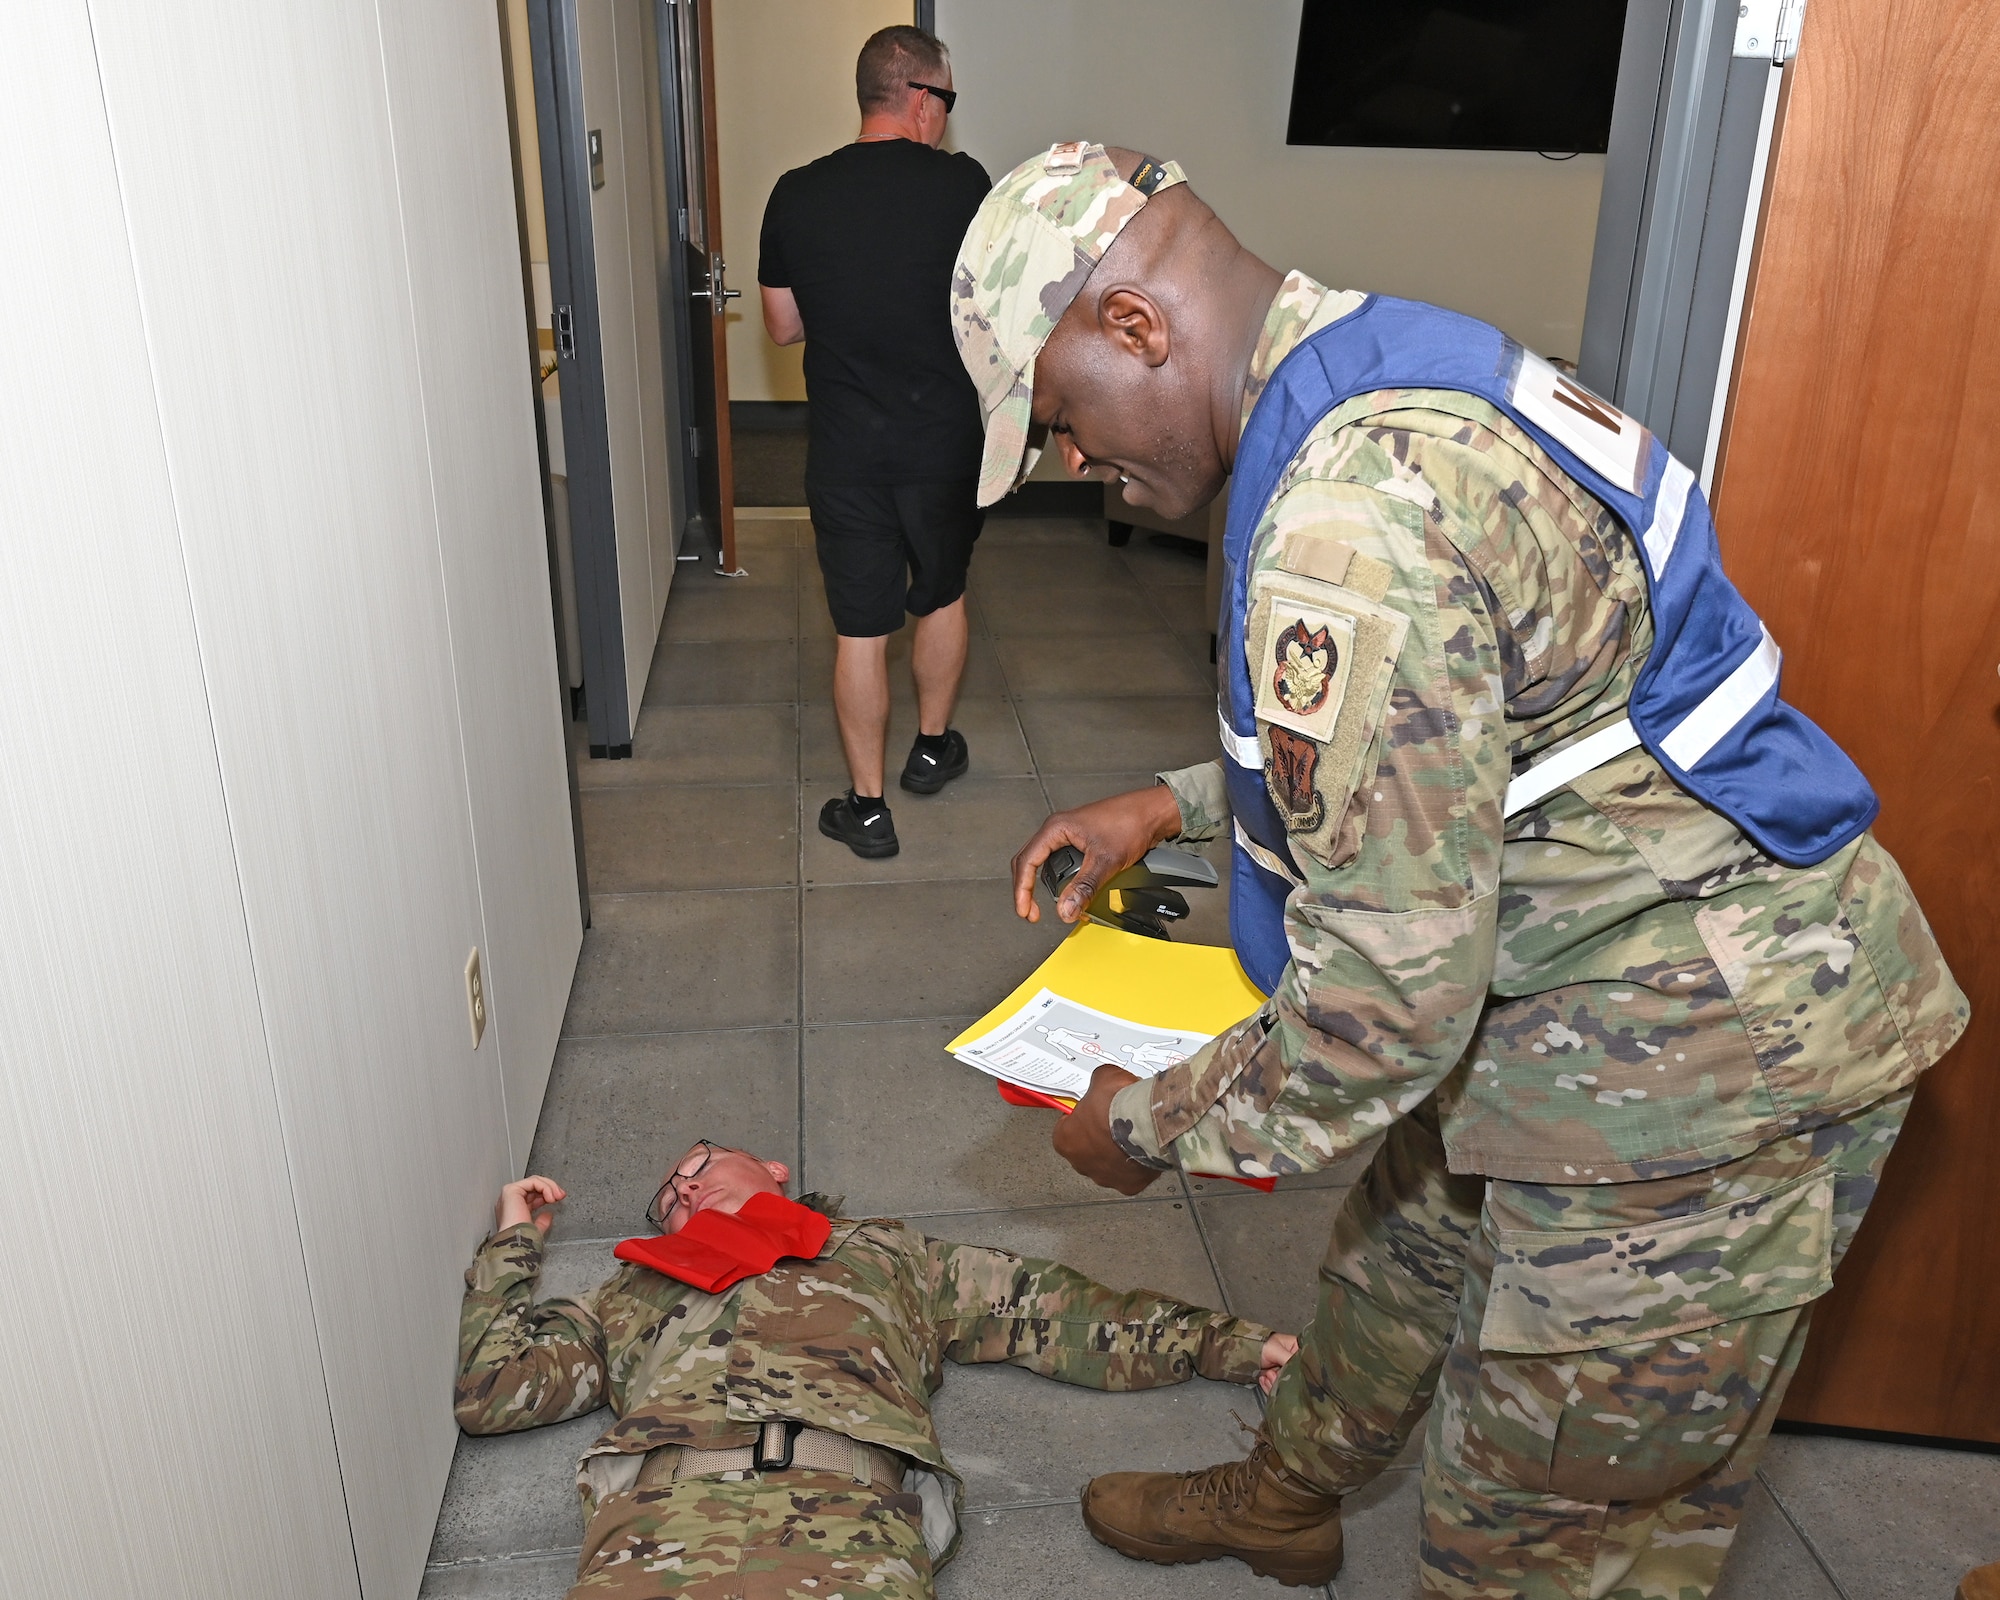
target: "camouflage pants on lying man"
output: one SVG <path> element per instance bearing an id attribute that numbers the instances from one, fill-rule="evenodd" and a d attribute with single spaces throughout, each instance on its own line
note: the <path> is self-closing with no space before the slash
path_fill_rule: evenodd
<path id="1" fill-rule="evenodd" d="M 686 1479 L 608 1496 L 590 1516 L 572 1600 L 653 1600 L 668 1594 L 679 1600 L 932 1600 L 932 1564 L 922 1533 L 922 1506 L 917 1494 L 884 1493 L 830 1472 L 794 1471 L 765 1477 Z"/>
<path id="2" fill-rule="evenodd" d="M 1321 1273 L 1316 1316 L 1276 1391 L 1266 1429 L 1283 1463 L 1320 1488 L 1346 1494 L 1372 1479 L 1398 1455 L 1424 1415 L 1422 1592 L 1448 1600 L 1698 1600 L 1715 1586 L 1739 1521 L 1759 1456 L 1802 1352 L 1811 1310 L 1859 1224 L 1910 1103 L 1907 1090 L 1853 1115 L 1709 1169 L 1656 1180 L 1563 1188 L 1450 1174 L 1432 1102 L 1394 1126 L 1339 1216 Z"/>

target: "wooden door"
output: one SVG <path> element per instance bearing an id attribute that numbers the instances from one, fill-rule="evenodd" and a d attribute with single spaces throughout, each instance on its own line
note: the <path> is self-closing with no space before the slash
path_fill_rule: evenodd
<path id="1" fill-rule="evenodd" d="M 1924 1081 L 1865 1226 L 1822 1307 L 1784 1415 L 1800 1421 L 1932 1436 L 2000 1442 L 2000 1230 L 1992 1227 L 1994 1154 L 2000 1147 L 2000 602 L 2000 117 L 2000 13 L 1989 0 L 1815 0 L 1806 17 L 1771 180 L 1714 506 L 1727 567 L 1784 647 L 1784 692 L 1854 755 L 1883 800 L 1877 834 L 1905 867 L 1975 1013 L 1970 1033 Z"/>

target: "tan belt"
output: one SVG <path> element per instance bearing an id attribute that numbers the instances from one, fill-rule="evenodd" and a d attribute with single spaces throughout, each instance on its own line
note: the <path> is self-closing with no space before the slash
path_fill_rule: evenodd
<path id="1" fill-rule="evenodd" d="M 905 1464 L 897 1453 L 824 1430 L 779 1421 L 763 1424 L 757 1443 L 730 1448 L 703 1450 L 668 1445 L 648 1452 L 639 1473 L 638 1486 L 735 1473 L 747 1476 L 794 1470 L 834 1472 L 886 1492 L 900 1492 Z"/>

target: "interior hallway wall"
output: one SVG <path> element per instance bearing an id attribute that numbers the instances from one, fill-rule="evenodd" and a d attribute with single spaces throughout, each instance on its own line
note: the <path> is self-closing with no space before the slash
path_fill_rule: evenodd
<path id="1" fill-rule="evenodd" d="M 14 1372 L 0 1451 L 0 1589 L 10 1595 L 355 1596 L 357 1588 L 266 1039 L 142 315 L 84 4 L 0 7 L 0 47 L 19 75 L 0 107 L 17 215 L 35 217 L 33 245 L 0 253 L 7 303 L 33 307 L 45 358 L 0 390 L 0 534 L 7 556 L 0 600 L 7 691 L 0 695 L 0 1161 L 12 1197 L 5 1258 Z"/>
<path id="2" fill-rule="evenodd" d="M 804 401 L 801 344 L 780 349 L 764 333 L 756 283 L 759 233 L 765 204 L 778 177 L 854 139 L 860 122 L 854 91 L 854 61 L 865 39 L 882 27 L 913 21 L 910 0 L 714 0 L 713 23 L 722 212 L 728 283 L 744 293 L 732 306 L 727 325 L 730 398 L 747 401 Z"/>
<path id="3" fill-rule="evenodd" d="M 0 697 L 0 1154 L 22 1197 L 8 1261 L 24 1390 L 0 1439 L 0 1536 L 7 1592 L 183 1598 L 414 1594 L 456 1436 L 449 1407 L 461 1269 L 530 1143 L 580 937 L 495 8 L 210 0 L 166 10 L 137 0 L 52 0 L 0 18 L 22 84 L 1 115 L 37 224 L 33 245 L 0 258 L 11 303 L 33 305 L 50 344 L 5 400 L 8 694 Z M 462 968 L 475 946 L 485 965 L 490 1021 L 474 1050 Z"/>
<path id="4" fill-rule="evenodd" d="M 937 31 L 951 50 L 960 102 L 952 120 L 952 144 L 976 156 L 995 178 L 1058 139 L 1088 137 L 1179 160 L 1196 188 L 1251 250 L 1281 269 L 1300 268 L 1326 283 L 1434 301 L 1487 320 L 1544 354 L 1574 359 L 1578 353 L 1603 167 L 1599 154 L 1553 162 L 1533 153 L 1293 147 L 1284 143 L 1302 0 L 1236 0 L 1228 5 L 1166 0 L 936 0 Z"/>

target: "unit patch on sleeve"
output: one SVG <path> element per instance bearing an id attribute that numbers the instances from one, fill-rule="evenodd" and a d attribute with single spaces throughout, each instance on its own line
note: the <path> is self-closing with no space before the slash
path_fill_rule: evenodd
<path id="1" fill-rule="evenodd" d="M 1353 662 L 1355 626 L 1354 618 L 1274 595 L 1267 646 L 1258 679 L 1255 709 L 1258 720 L 1289 729 L 1322 744 L 1330 737 L 1341 708 Z"/>
<path id="2" fill-rule="evenodd" d="M 1268 734 L 1270 757 L 1267 773 L 1267 786 L 1289 833 L 1309 833 L 1319 828 L 1325 817 L 1325 800 L 1315 787 L 1321 747 L 1283 727 L 1272 727 Z"/>
<path id="3" fill-rule="evenodd" d="M 1244 642 L 1269 793 L 1293 842 L 1330 867 L 1349 851 L 1337 842 L 1366 757 L 1382 722 L 1408 620 L 1402 613 L 1351 587 L 1289 570 L 1268 568 L 1255 575 Z M 1353 553 L 1348 568 L 1366 559 L 1375 568 L 1383 563 Z"/>

